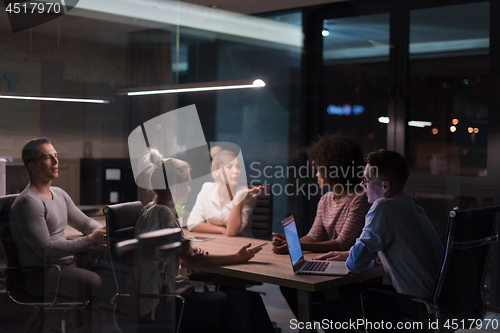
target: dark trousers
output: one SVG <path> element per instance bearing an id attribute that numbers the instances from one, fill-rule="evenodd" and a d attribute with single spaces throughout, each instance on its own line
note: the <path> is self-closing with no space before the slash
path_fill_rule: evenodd
<path id="1" fill-rule="evenodd" d="M 268 332 L 272 333 L 274 330 L 260 295 L 251 292 L 239 290 L 229 290 L 225 291 L 218 291 L 189 294 L 185 296 L 185 306 L 181 321 L 181 332 L 232 332 L 251 333 L 255 332 L 264 333 Z M 162 327 L 164 319 L 169 317 L 173 308 L 165 308 L 168 302 L 161 302 L 155 311 L 155 320 L 151 320 L 151 314 L 147 314 L 140 319 L 142 325 L 155 326 Z M 180 315 L 180 305 L 177 301 L 177 315 Z"/>
<path id="2" fill-rule="evenodd" d="M 346 298 L 359 297 L 362 291 L 368 288 L 372 288 L 377 287 L 382 285 L 383 277 L 368 280 L 363 282 L 359 282 L 346 285 L 340 286 L 336 289 L 342 298 Z M 290 308 L 294 314 L 297 319 L 298 317 L 298 304 L 297 291 L 296 289 L 280 286 L 280 290 Z M 318 305 L 328 300 L 324 292 L 320 291 L 312 293 L 313 309 L 313 313 Z"/>
<path id="3" fill-rule="evenodd" d="M 381 297 L 371 298 L 365 298 L 362 304 L 360 294 L 365 288 L 359 285 L 354 284 L 343 292 L 350 291 L 349 297 L 339 299 L 327 300 L 319 305 L 314 314 L 314 319 L 324 325 L 322 327 L 325 332 L 352 332 L 356 330 L 371 332 L 403 332 L 407 333 L 416 332 L 421 332 L 421 330 L 415 326 L 404 326 L 405 318 L 409 317 L 414 318 L 425 318 L 424 309 L 422 305 L 412 301 Z M 381 289 L 387 291 L 395 291 L 392 286 L 381 286 L 374 289 Z M 426 328 L 427 323 L 426 319 L 421 319 L 422 328 Z M 403 325 L 398 329 L 398 324 Z"/>
<path id="4" fill-rule="evenodd" d="M 105 301 L 109 301 L 112 295 L 110 291 L 109 286 L 105 286 L 101 277 L 95 272 L 85 269 L 76 267 L 74 263 L 67 265 L 61 265 L 61 273 L 55 268 L 51 267 L 47 267 L 44 272 L 37 270 L 31 271 L 26 274 L 26 284 L 29 291 L 35 295 L 40 297 L 44 297 L 46 301 L 51 301 L 54 297 L 58 285 L 58 301 L 82 301 L 89 300 L 92 302 Z"/>

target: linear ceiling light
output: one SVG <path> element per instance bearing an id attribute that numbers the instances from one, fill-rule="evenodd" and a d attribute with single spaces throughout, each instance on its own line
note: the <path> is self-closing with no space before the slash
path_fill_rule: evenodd
<path id="1" fill-rule="evenodd" d="M 89 103 L 100 104 L 108 104 L 110 100 L 92 99 L 73 98 L 53 97 L 28 96 L 11 95 L 7 95 L 1 94 L 0 97 L 2 99 L 8 99 L 25 100 L 42 101 L 65 102 Z"/>
<path id="2" fill-rule="evenodd" d="M 265 82 L 259 78 L 254 80 L 223 81 L 217 82 L 210 82 L 200 83 L 184 84 L 167 86 L 143 88 L 139 90 L 123 90 L 118 93 L 119 95 L 138 96 L 143 95 L 166 94 L 189 92 L 211 91 L 218 90 L 253 88 L 265 87 Z"/>

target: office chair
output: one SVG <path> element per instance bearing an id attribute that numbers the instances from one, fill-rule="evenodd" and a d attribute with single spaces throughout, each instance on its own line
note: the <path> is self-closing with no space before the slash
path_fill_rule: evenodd
<path id="1" fill-rule="evenodd" d="M 102 209 L 106 219 L 106 239 L 110 256 L 112 261 L 116 256 L 115 247 L 117 243 L 126 240 L 135 238 L 134 227 L 141 213 L 143 206 L 142 202 L 138 201 L 109 205 Z"/>
<path id="2" fill-rule="evenodd" d="M 38 310 L 33 312 L 28 321 L 29 325 L 27 332 L 32 332 L 39 323 L 40 329 L 43 322 L 43 311 L 50 311 L 61 315 L 61 332 L 64 333 L 68 330 L 68 313 L 88 305 L 89 300 L 79 301 L 69 301 L 61 299 L 59 295 L 59 284 L 61 272 L 61 267 L 57 265 L 31 266 L 21 266 L 19 260 L 16 245 L 11 233 L 9 212 L 12 205 L 19 194 L 14 194 L 0 197 L 0 241 L 6 260 L 7 267 L 2 274 L 5 278 L 5 284 L 7 293 L 10 299 L 18 304 L 34 307 Z M 26 270 L 32 270 L 39 271 L 40 276 L 43 276 L 47 269 L 56 269 L 58 272 L 56 286 L 53 299 L 47 301 L 43 295 L 44 283 L 41 283 L 39 292 L 28 291 L 25 273 Z"/>
<path id="3" fill-rule="evenodd" d="M 272 238 L 273 210 L 273 203 L 272 184 L 266 184 L 264 190 L 256 197 L 257 201 L 254 209 L 252 215 L 251 229 L 254 238 L 260 239 L 271 240 Z"/>
<path id="4" fill-rule="evenodd" d="M 140 292 L 140 279 L 141 275 L 137 273 L 136 263 L 150 260 L 161 261 L 177 255 L 180 251 L 182 246 L 181 241 L 182 233 L 180 228 L 168 228 L 141 234 L 136 238 L 120 242 L 115 245 L 115 253 L 123 258 L 126 257 L 128 264 L 128 275 L 123 277 L 127 283 L 122 285 L 123 293 L 118 293 L 114 296 L 112 301 L 115 305 L 115 312 L 122 314 L 121 320 L 117 320 L 115 315 L 115 325 L 120 333 L 127 332 L 179 332 L 185 304 L 185 300 L 182 296 L 167 293 L 157 294 L 146 294 Z M 171 308 L 173 312 L 165 313 L 156 313 L 156 316 L 163 319 L 168 317 L 168 321 L 163 320 L 160 324 L 155 324 L 154 322 L 146 323 L 142 323 L 139 318 L 139 300 L 148 298 L 164 299 Z M 116 311 L 118 305 L 122 308 Z M 174 312 L 175 316 L 168 316 Z M 180 311 L 176 311 L 179 307 Z"/>
<path id="5" fill-rule="evenodd" d="M 366 320 L 365 298 L 386 297 L 396 298 L 408 304 L 420 303 L 425 310 L 415 314 L 420 318 L 404 318 L 413 321 L 418 321 L 424 323 L 423 331 L 434 332 L 454 332 L 459 328 L 452 323 L 460 323 L 463 319 L 466 324 L 473 319 L 483 319 L 486 313 L 484 281 L 492 251 L 493 244 L 498 241 L 498 235 L 495 230 L 496 221 L 495 216 L 500 210 L 500 205 L 464 210 L 452 210 L 449 214 L 445 253 L 444 259 L 432 301 L 418 299 L 413 296 L 370 289 L 365 291 L 361 296 L 363 304 L 363 315 Z M 428 327 L 429 320 L 435 323 L 438 319 L 439 325 L 436 327 Z"/>
<path id="6" fill-rule="evenodd" d="M 125 256 L 122 256 L 116 253 L 116 244 L 122 241 L 130 240 L 135 238 L 134 228 L 142 210 L 143 206 L 139 200 L 134 202 L 122 203 L 113 205 L 109 205 L 103 208 L 103 212 L 106 220 L 106 240 L 114 282 L 115 282 L 116 292 L 115 296 L 110 300 L 113 307 L 113 320 L 115 325 L 119 331 L 117 320 L 117 314 L 125 318 L 129 315 L 135 316 L 135 310 L 127 311 L 127 307 L 123 307 L 117 308 L 117 298 L 122 290 L 130 290 L 134 281 L 126 278 L 133 273 L 130 267 L 132 266 L 131 259 Z"/>

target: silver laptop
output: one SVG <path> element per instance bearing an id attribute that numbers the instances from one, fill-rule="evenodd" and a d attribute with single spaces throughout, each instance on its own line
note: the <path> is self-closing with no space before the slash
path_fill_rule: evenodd
<path id="1" fill-rule="evenodd" d="M 334 261 L 312 260 L 304 260 L 303 253 L 301 247 L 293 214 L 281 222 L 283 227 L 288 247 L 290 257 L 294 272 L 294 273 L 299 274 L 335 275 L 346 275 L 349 273 L 345 265 L 345 261 Z"/>

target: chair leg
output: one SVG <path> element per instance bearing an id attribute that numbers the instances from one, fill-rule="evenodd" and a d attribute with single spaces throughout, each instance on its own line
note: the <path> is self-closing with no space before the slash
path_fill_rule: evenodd
<path id="1" fill-rule="evenodd" d="M 67 328 L 68 322 L 66 317 L 65 314 L 61 320 L 61 333 L 65 333 L 67 332 Z"/>
<path id="2" fill-rule="evenodd" d="M 27 332 L 40 332 L 43 326 L 44 321 L 43 318 L 43 310 L 38 308 L 33 309 L 37 311 L 32 311 L 26 322 L 28 323 L 28 327 L 26 331 Z"/>

